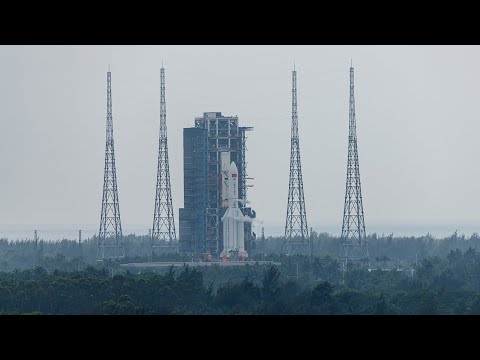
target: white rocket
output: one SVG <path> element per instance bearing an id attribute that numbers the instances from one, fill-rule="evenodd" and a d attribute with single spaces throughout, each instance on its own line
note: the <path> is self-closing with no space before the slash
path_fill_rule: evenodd
<path id="1" fill-rule="evenodd" d="M 227 173 L 228 177 L 227 186 L 228 184 L 227 195 L 228 207 L 222 218 L 223 228 L 223 250 L 220 255 L 223 261 L 227 261 L 234 254 L 238 254 L 239 260 L 245 260 L 248 256 L 248 255 L 244 248 L 244 227 L 245 217 L 237 204 L 243 200 L 238 199 L 238 170 L 236 164 L 232 161 Z"/>

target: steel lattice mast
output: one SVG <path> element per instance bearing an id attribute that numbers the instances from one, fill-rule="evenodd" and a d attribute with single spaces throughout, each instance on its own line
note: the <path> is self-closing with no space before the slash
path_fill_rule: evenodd
<path id="1" fill-rule="evenodd" d="M 366 237 L 363 206 L 361 191 L 361 186 L 358 156 L 356 126 L 354 90 L 354 69 L 352 65 L 350 68 L 350 87 L 349 110 L 349 132 L 348 155 L 346 187 L 341 242 L 340 257 L 345 267 L 349 261 L 356 261 L 368 265 L 369 258 L 368 247 Z"/>
<path id="2" fill-rule="evenodd" d="M 289 186 L 285 234 L 286 241 L 285 246 L 286 255 L 299 253 L 304 254 L 309 254 L 310 250 L 310 245 L 308 237 L 308 229 L 305 205 L 301 164 L 299 138 L 298 126 L 297 97 L 296 70 L 292 70 L 292 112 L 291 135 L 291 146 L 290 167 Z"/>
<path id="3" fill-rule="evenodd" d="M 176 235 L 174 217 L 172 202 L 170 178 L 167 139 L 166 106 L 165 95 L 165 73 L 163 65 L 160 71 L 160 81 L 161 85 L 160 98 L 160 124 L 159 147 L 156 192 L 153 224 L 152 239 L 152 250 L 158 247 L 163 247 L 167 243 L 170 245 L 176 241 Z M 163 242 L 163 245 L 158 244 L 159 241 Z"/>
<path id="4" fill-rule="evenodd" d="M 102 260 L 106 258 L 117 258 L 125 256 L 125 252 L 122 233 L 117 186 L 117 182 L 115 162 L 113 129 L 112 106 L 111 81 L 111 72 L 107 71 L 107 107 L 106 130 L 105 164 L 104 169 L 104 180 L 102 204 L 97 257 Z"/>

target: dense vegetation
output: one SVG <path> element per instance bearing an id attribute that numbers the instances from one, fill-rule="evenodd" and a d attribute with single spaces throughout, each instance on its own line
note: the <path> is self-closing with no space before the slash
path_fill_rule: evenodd
<path id="1" fill-rule="evenodd" d="M 256 252 L 252 252 L 252 259 L 279 262 L 279 266 L 253 264 L 235 268 L 214 266 L 198 268 L 186 267 L 131 273 L 114 261 L 102 263 L 95 262 L 96 238 L 86 241 L 80 246 L 73 241 L 43 242 L 38 243 L 37 265 L 34 269 L 34 242 L 18 242 L 0 241 L 0 313 L 7 314 L 39 313 L 44 314 L 480 314 L 480 254 L 477 250 L 480 244 L 480 238 L 475 234 L 469 238 L 455 234 L 448 238 L 439 240 L 428 236 L 420 238 L 369 237 L 371 260 L 371 271 L 352 268 L 343 273 L 336 257 L 338 239 L 324 234 L 314 234 L 312 256 L 286 256 L 279 254 L 283 238 L 268 238 L 264 243 L 258 242 Z M 190 261 L 190 256 L 179 254 L 150 255 L 147 238 L 131 236 L 127 238 L 127 258 L 121 262 L 159 261 L 168 260 Z"/>
<path id="2" fill-rule="evenodd" d="M 480 251 L 480 236 L 475 233 L 469 238 L 455 233 L 449 237 L 442 239 L 436 239 L 428 234 L 421 237 L 408 237 L 380 236 L 374 233 L 368 236 L 369 249 L 371 261 L 376 264 L 378 259 L 382 259 L 382 265 L 408 268 L 414 263 L 424 258 L 436 256 L 443 258 L 452 250 L 458 249 L 464 251 L 470 248 Z M 39 241 L 38 246 L 37 264 L 49 270 L 58 269 L 75 269 L 75 264 L 66 265 L 68 261 L 77 258 L 90 265 L 95 266 L 98 238 L 94 237 L 83 241 L 81 245 L 74 241 L 65 239 L 51 242 Z M 16 269 L 27 269 L 35 266 L 35 245 L 33 240 L 11 241 L 0 239 L 0 271 L 12 271 Z M 150 240 L 148 236 L 141 236 L 129 235 L 124 237 L 126 257 L 123 262 L 132 262 L 172 260 L 187 261 L 192 260 L 192 256 L 185 254 L 155 255 L 152 260 L 151 253 Z M 326 256 L 337 257 L 339 249 L 339 238 L 325 233 L 312 233 L 312 255 L 322 257 Z M 281 254 L 284 241 L 284 237 L 268 237 L 264 241 L 257 239 L 255 250 L 249 252 L 252 258 L 261 259 L 264 254 Z"/>
<path id="3" fill-rule="evenodd" d="M 369 271 L 352 269 L 343 274 L 337 269 L 336 259 L 300 256 L 285 258 L 280 268 L 284 269 L 285 274 L 276 266 L 249 265 L 239 268 L 223 268 L 216 266 L 199 269 L 186 266 L 182 268 L 170 268 L 162 273 L 146 272 L 140 274 L 87 267 L 81 271 L 58 271 L 48 272 L 42 268 L 0 273 L 0 312 L 4 314 L 32 313 L 53 314 L 480 314 L 480 255 L 472 248 L 463 253 L 459 250 L 450 252 L 445 259 L 435 257 L 422 260 L 414 272 L 373 270 Z"/>

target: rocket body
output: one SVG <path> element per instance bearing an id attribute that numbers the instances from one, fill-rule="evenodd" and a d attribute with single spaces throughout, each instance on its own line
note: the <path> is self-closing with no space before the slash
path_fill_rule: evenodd
<path id="1" fill-rule="evenodd" d="M 223 250 L 220 256 L 224 262 L 237 255 L 241 260 L 245 260 L 248 256 L 248 255 L 244 248 L 244 228 L 245 218 L 239 207 L 240 198 L 238 200 L 238 170 L 236 164 L 232 161 L 228 170 L 228 184 L 227 197 L 228 207 L 222 219 L 223 227 Z"/>

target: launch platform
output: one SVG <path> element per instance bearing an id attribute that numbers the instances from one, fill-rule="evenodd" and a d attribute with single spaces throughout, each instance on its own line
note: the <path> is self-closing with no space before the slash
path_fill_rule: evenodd
<path id="1" fill-rule="evenodd" d="M 278 262 L 264 261 L 230 261 L 226 262 L 218 261 L 212 261 L 210 262 L 154 262 L 134 263 L 120 264 L 120 267 L 127 269 L 147 269 L 172 267 L 180 267 L 184 266 L 197 267 L 214 266 L 227 267 L 244 266 L 248 265 L 252 266 L 259 265 L 273 265 L 278 266 L 282 264 Z"/>

